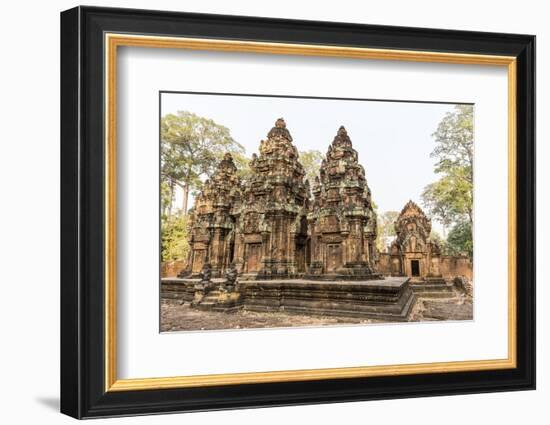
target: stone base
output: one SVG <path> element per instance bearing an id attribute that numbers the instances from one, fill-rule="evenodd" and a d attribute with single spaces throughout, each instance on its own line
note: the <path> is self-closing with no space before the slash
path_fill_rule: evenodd
<path id="1" fill-rule="evenodd" d="M 384 280 L 384 275 L 377 273 L 372 273 L 368 272 L 362 273 L 355 271 L 358 273 L 347 273 L 343 272 L 325 273 L 320 275 L 316 274 L 308 274 L 304 275 L 304 279 L 319 281 L 363 281 L 380 280 Z"/>
<path id="2" fill-rule="evenodd" d="M 293 274 L 285 273 L 277 273 L 260 271 L 260 272 L 243 273 L 239 277 L 239 281 L 245 281 L 268 280 L 284 280 L 301 279 L 306 275 L 303 273 L 297 273 Z"/>
<path id="3" fill-rule="evenodd" d="M 206 295 L 197 297 L 195 293 L 195 298 L 193 302 L 191 302 L 191 306 L 199 309 L 206 310 L 230 312 L 241 309 L 243 304 L 243 298 L 241 294 L 236 292 L 228 292 L 217 290 L 212 290 Z"/>
<path id="4" fill-rule="evenodd" d="M 359 282 L 329 281 L 315 281 L 303 280 L 259 281 L 247 282 L 243 289 L 245 298 L 245 308 L 254 311 L 283 311 L 293 313 L 367 318 L 392 321 L 406 321 L 414 301 L 414 295 L 408 286 L 407 279 L 375 280 Z"/>
<path id="5" fill-rule="evenodd" d="M 182 301 L 192 303 L 195 299 L 196 285 L 200 283 L 201 279 L 199 278 L 161 278 L 161 299 L 176 299 Z M 212 279 L 212 285 L 215 289 L 225 282 L 225 279 Z"/>
<path id="6" fill-rule="evenodd" d="M 346 265 L 346 266 L 332 272 L 322 272 L 322 266 L 319 264 L 315 264 L 311 266 L 309 272 L 303 277 L 311 280 L 330 281 L 335 281 L 344 280 L 357 281 L 380 280 L 384 279 L 383 275 L 378 273 L 374 273 L 366 263 L 362 262 Z"/>
<path id="7" fill-rule="evenodd" d="M 408 278 L 400 277 L 379 280 L 357 281 L 317 281 L 304 279 L 239 281 L 238 287 L 239 297 L 225 297 L 217 290 L 210 291 L 200 302 L 194 302 L 196 279 L 163 279 L 161 294 L 163 299 L 178 298 L 185 302 L 190 302 L 193 307 L 221 311 L 233 311 L 240 308 L 260 312 L 285 312 L 302 314 L 368 318 L 384 321 L 406 321 L 416 298 L 409 286 Z"/>

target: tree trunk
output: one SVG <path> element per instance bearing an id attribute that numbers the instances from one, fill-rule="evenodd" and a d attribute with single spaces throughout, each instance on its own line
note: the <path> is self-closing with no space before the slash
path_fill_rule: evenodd
<path id="1" fill-rule="evenodd" d="M 183 188 L 183 199 L 182 212 L 184 216 L 187 215 L 188 200 L 189 194 L 189 186 L 186 184 Z"/>
<path id="2" fill-rule="evenodd" d="M 170 179 L 170 200 L 168 204 L 168 216 L 171 216 L 172 214 L 172 209 L 174 198 L 174 194 L 175 184 L 172 179 L 171 181 Z"/>

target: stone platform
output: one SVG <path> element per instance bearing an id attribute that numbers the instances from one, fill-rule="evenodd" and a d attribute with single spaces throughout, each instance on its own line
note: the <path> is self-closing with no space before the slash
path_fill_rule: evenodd
<path id="1" fill-rule="evenodd" d="M 351 317 L 374 319 L 386 321 L 406 321 L 414 303 L 415 297 L 406 277 L 391 277 L 391 278 L 362 281 L 318 281 L 302 279 L 268 280 L 258 280 L 240 281 L 238 285 L 238 296 L 230 296 L 216 288 L 225 281 L 221 279 L 212 279 L 213 289 L 201 300 L 197 302 L 195 286 L 200 280 L 194 279 L 162 278 L 161 295 L 162 299 L 177 299 L 199 309 L 218 311 L 234 311 L 240 309 L 258 312 L 283 312 L 312 315 Z"/>

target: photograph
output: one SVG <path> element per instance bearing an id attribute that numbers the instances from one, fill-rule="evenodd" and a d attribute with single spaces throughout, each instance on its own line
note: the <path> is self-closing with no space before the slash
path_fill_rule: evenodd
<path id="1" fill-rule="evenodd" d="M 462 103 L 286 96 L 268 94 L 214 93 L 163 91 L 159 93 L 160 275 L 160 332 L 375 324 L 397 322 L 474 321 L 473 231 L 474 227 L 474 135 L 475 105 Z"/>

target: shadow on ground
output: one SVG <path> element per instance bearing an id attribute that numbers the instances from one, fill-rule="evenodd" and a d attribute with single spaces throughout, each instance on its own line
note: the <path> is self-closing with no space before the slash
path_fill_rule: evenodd
<path id="1" fill-rule="evenodd" d="M 52 410 L 59 412 L 60 406 L 60 402 L 58 397 L 42 397 L 40 396 L 35 398 L 35 401 L 40 404 Z"/>

